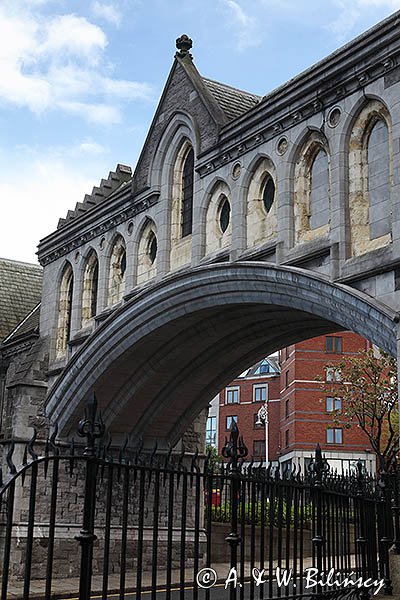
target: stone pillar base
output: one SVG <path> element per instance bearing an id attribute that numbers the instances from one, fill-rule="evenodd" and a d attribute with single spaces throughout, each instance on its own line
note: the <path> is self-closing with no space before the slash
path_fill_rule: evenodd
<path id="1" fill-rule="evenodd" d="M 390 566 L 390 576 L 392 581 L 393 591 L 393 596 L 400 596 L 400 554 L 396 554 L 392 549 L 389 556 Z"/>

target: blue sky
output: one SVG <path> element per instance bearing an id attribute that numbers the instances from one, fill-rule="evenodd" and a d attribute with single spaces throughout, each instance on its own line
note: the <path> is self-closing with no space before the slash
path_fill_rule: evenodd
<path id="1" fill-rule="evenodd" d="M 56 229 L 57 221 L 120 162 L 134 166 L 173 60 L 176 37 L 185 32 L 192 37 L 194 61 L 202 75 L 263 95 L 322 58 L 341 45 L 400 8 L 399 0 L 81 0 L 0 0 L 0 197 L 1 201 L 0 234 L 0 256 L 34 262 L 38 240 Z"/>

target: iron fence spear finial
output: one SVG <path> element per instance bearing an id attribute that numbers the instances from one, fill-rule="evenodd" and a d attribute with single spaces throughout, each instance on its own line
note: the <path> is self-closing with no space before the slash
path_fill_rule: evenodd
<path id="1" fill-rule="evenodd" d="M 236 421 L 232 420 L 230 431 L 230 437 L 222 450 L 222 456 L 229 459 L 229 464 L 231 471 L 230 481 L 231 485 L 231 533 L 225 538 L 230 547 L 230 552 L 231 556 L 230 560 L 231 568 L 237 568 L 237 557 L 238 547 L 241 541 L 241 537 L 238 533 L 238 511 L 240 502 L 241 488 L 239 460 L 243 459 L 248 455 L 248 450 L 243 439 L 239 434 L 239 430 Z M 231 583 L 230 588 L 230 600 L 236 600 L 237 591 L 236 586 Z"/>
<path id="2" fill-rule="evenodd" d="M 244 442 L 243 437 L 239 435 L 239 430 L 237 424 L 235 420 L 233 420 L 231 425 L 230 432 L 230 437 L 228 441 L 226 441 L 225 445 L 222 449 L 222 456 L 225 458 L 229 458 L 230 460 L 231 467 L 233 471 L 238 468 L 239 460 L 245 458 L 248 454 L 248 450 Z"/>
<path id="3" fill-rule="evenodd" d="M 77 430 L 79 436 L 86 437 L 87 443 L 83 454 L 87 456 L 93 456 L 95 453 L 95 449 L 96 439 L 103 437 L 105 430 L 105 426 L 102 419 L 101 414 L 97 415 L 98 402 L 95 393 L 93 392 L 88 401 L 85 411 L 85 417 L 79 422 Z"/>

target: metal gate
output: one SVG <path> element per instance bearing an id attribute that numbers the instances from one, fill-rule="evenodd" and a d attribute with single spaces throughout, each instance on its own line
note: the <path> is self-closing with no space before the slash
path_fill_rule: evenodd
<path id="1" fill-rule="evenodd" d="M 1 480 L 0 501 L 1 600 L 12 598 L 72 598 L 140 598 L 146 593 L 151 599 L 218 598 L 297 598 L 348 595 L 352 593 L 365 598 L 378 586 L 387 594 L 391 594 L 389 554 L 395 535 L 393 524 L 398 518 L 398 503 L 393 503 L 389 475 L 383 471 L 378 482 L 364 474 L 360 464 L 355 475 L 341 476 L 330 474 L 319 447 L 307 473 L 292 472 L 284 473 L 246 461 L 247 450 L 234 423 L 223 453 L 226 462 L 216 466 L 210 458 L 198 454 L 144 453 L 139 448 L 132 454 L 125 448 L 117 451 L 106 437 L 94 396 L 78 429 L 79 435 L 87 440 L 84 446 L 61 446 L 56 441 L 57 430 L 40 448 L 35 435 L 27 446 L 18 469 L 12 444 L 7 455 L 8 474 Z M 377 585 L 356 585 L 369 579 Z M 342 584 L 347 576 L 349 585 Z"/>

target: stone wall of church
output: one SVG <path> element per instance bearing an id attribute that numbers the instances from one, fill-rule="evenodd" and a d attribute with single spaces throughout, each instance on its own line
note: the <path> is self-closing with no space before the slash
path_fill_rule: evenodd
<path id="1" fill-rule="evenodd" d="M 367 136 L 372 122 L 381 119 L 388 132 L 387 146 L 390 151 L 390 166 L 399 159 L 400 139 L 400 106 L 398 102 L 398 84 L 388 86 L 383 77 L 340 98 L 332 109 L 322 107 L 271 138 L 248 142 L 238 151 L 231 150 L 224 155 L 224 161 L 197 159 L 194 182 L 193 233 L 180 241 L 172 232 L 180 213 L 175 170 L 182 143 L 188 143 L 188 122 L 184 127 L 184 134 L 170 150 L 172 157 L 162 164 L 161 191 L 155 189 L 151 206 L 113 227 L 113 210 L 108 211 L 109 225 L 100 235 L 82 234 L 80 243 L 45 265 L 41 330 L 50 340 L 50 365 L 56 375 L 94 327 L 119 305 L 119 295 L 110 295 L 110 271 L 113 267 L 113 252 L 116 236 L 120 236 L 126 246 L 126 263 L 120 297 L 178 268 L 214 260 L 262 259 L 282 264 L 296 265 L 326 274 L 333 281 L 348 281 L 362 287 L 395 309 L 399 302 L 393 271 L 384 287 L 378 290 L 370 275 L 383 263 L 400 254 L 397 219 L 398 192 L 399 188 L 398 171 L 392 165 L 387 172 L 379 170 L 379 155 L 370 168 L 377 172 L 374 185 L 389 185 L 390 197 L 381 205 L 369 205 L 370 188 L 366 187 L 366 148 L 363 136 Z M 71 265 L 74 280 L 70 330 L 70 343 L 63 356 L 56 352 L 59 322 L 61 277 L 66 264 Z M 94 252 L 98 258 L 99 266 L 96 318 L 82 320 L 85 289 L 84 274 L 89 254 Z M 265 183 L 271 179 L 275 189 L 271 206 L 266 210 Z M 156 238 L 156 258 L 149 261 L 149 223 Z M 224 198 L 228 199 L 228 222 L 225 230 L 221 230 L 221 212 Z M 383 218 L 388 223 L 385 232 L 373 215 L 380 215 L 384 209 L 387 213 Z M 92 210 L 92 231 L 96 231 L 97 213 Z M 238 128 L 237 139 L 248 134 Z M 124 207 L 137 201 L 127 197 Z M 194 146 L 197 157 L 201 146 Z M 196 140 L 195 131 L 191 131 L 191 139 Z"/>
<path id="2" fill-rule="evenodd" d="M 1 407 L 1 425 L 0 429 L 1 443 L 7 452 L 10 439 L 17 443 L 16 456 L 17 465 L 22 458 L 21 449 L 33 434 L 33 426 L 37 429 L 40 437 L 47 437 L 48 421 L 44 414 L 44 407 L 47 388 L 48 355 L 46 339 L 34 339 L 23 344 L 12 347 L 3 347 L 0 351 L 3 364 L 6 365 L 4 383 L 2 390 Z"/>
<path id="3" fill-rule="evenodd" d="M 195 551 L 195 515 L 198 511 L 201 530 L 199 534 L 199 561 L 202 566 L 205 549 L 203 483 L 199 479 L 200 505 L 195 504 L 196 484 L 187 478 L 185 492 L 182 477 L 178 483 L 176 473 L 172 479 L 173 499 L 173 513 L 169 512 L 170 479 L 162 474 L 139 468 L 119 468 L 116 462 L 111 466 L 99 467 L 97 477 L 95 528 L 96 539 L 93 548 L 93 575 L 103 575 L 105 567 L 104 557 L 105 545 L 108 544 L 108 575 L 120 575 L 122 567 L 133 585 L 138 561 L 139 528 L 143 533 L 141 558 L 143 572 L 152 570 L 154 546 L 156 542 L 158 567 L 162 571 L 169 565 L 174 569 L 179 569 L 182 552 L 184 552 L 186 569 L 193 566 Z M 53 558 L 53 577 L 58 579 L 79 577 L 80 563 L 80 545 L 75 538 L 82 528 L 85 481 L 85 463 L 81 460 L 60 459 L 56 470 L 51 460 L 46 471 L 40 463 L 37 470 L 32 555 L 32 580 L 45 580 L 46 574 L 50 536 L 49 524 L 54 491 L 56 495 Z M 12 535 L 10 549 L 10 579 L 22 581 L 25 575 L 28 538 L 28 525 L 32 476 L 32 468 L 28 468 L 24 480 L 20 477 L 16 481 Z M 4 549 L 4 539 L 6 520 L 6 502 L 4 498 L 0 515 L 0 558 Z M 182 545 L 181 530 L 183 515 L 186 521 L 184 549 Z M 190 470 L 192 457 L 188 456 L 183 461 L 183 467 Z M 172 526 L 173 536 L 169 547 L 167 532 Z M 164 465 L 165 456 L 156 456 L 155 460 Z M 158 528 L 157 543 L 155 536 L 156 524 Z M 54 489 L 54 478 L 57 471 L 56 487 Z M 179 457 L 175 456 L 174 462 L 177 466 Z M 108 518 L 110 523 L 108 528 L 104 527 Z M 139 519 L 144 519 L 140 527 Z M 156 503 L 157 513 L 153 512 Z"/>
<path id="4" fill-rule="evenodd" d="M 400 309 L 400 277 L 397 265 L 400 260 L 400 152 L 400 44 L 394 22 L 386 22 L 376 31 L 353 43 L 352 51 L 343 49 L 261 100 L 259 104 L 234 121 L 218 122 L 209 108 L 191 58 L 178 59 L 172 70 L 132 181 L 127 179 L 128 168 L 117 167 L 114 175 L 118 174 L 121 185 L 99 202 L 91 197 L 95 205 L 85 212 L 79 206 L 60 228 L 41 242 L 38 255 L 45 268 L 40 333 L 49 340 L 49 364 L 48 379 L 50 388 L 73 354 L 77 353 L 92 332 L 129 299 L 143 293 L 172 272 L 220 261 L 263 261 L 302 268 L 356 288 L 396 310 Z M 191 147 L 194 155 L 191 231 L 185 237 L 182 232 L 183 207 L 183 161 Z M 89 260 L 95 253 L 98 263 L 95 309 L 88 318 L 88 295 L 95 285 L 86 279 Z M 66 274 L 73 277 L 72 292 L 69 296 Z"/>

